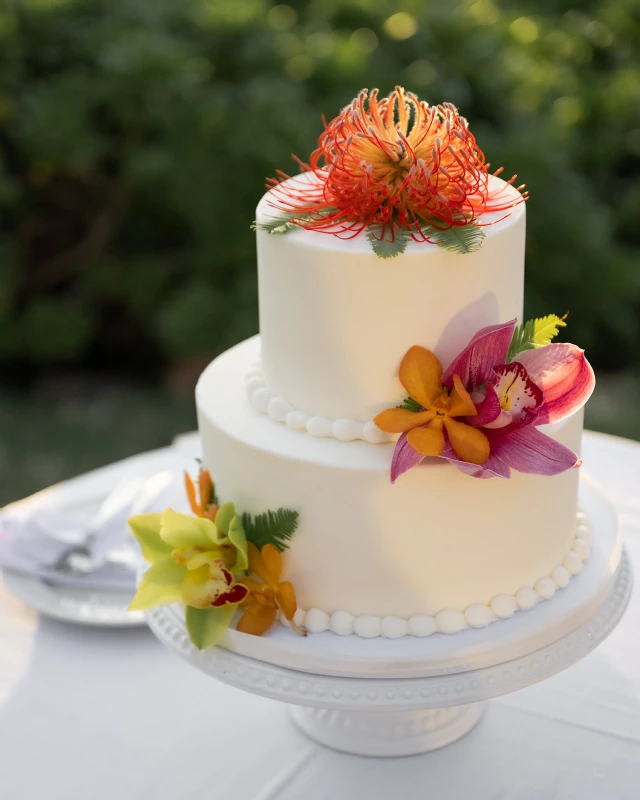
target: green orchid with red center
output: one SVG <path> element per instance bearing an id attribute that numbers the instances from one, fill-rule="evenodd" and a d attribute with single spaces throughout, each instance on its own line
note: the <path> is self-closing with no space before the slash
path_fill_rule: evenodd
<path id="1" fill-rule="evenodd" d="M 247 597 L 248 589 L 241 583 L 237 582 L 235 576 L 244 577 L 248 566 L 247 542 L 241 519 L 236 513 L 233 503 L 225 503 L 216 511 L 215 520 L 205 517 L 194 517 L 178 513 L 169 508 L 163 512 L 138 515 L 128 520 L 131 531 L 139 543 L 144 557 L 151 565 L 143 576 L 130 606 L 130 610 L 147 610 L 154 607 L 181 601 L 186 607 L 186 624 L 192 642 L 201 649 L 217 643 L 229 625 L 239 603 Z"/>

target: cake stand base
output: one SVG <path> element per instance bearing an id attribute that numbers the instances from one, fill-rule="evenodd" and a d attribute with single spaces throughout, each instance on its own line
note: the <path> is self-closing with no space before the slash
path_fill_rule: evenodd
<path id="1" fill-rule="evenodd" d="M 308 736 L 323 745 L 341 751 L 362 756 L 393 757 L 414 755 L 438 749 L 454 742 L 470 732 L 480 720 L 484 709 L 484 702 L 429 710 L 420 710 L 397 712 L 353 712 L 298 706 L 290 706 L 290 714 L 297 727 Z"/>

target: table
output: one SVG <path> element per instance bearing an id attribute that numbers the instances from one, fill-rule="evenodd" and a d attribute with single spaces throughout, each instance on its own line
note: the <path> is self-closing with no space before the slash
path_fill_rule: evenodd
<path id="1" fill-rule="evenodd" d="M 284 708 L 274 701 L 247 694 L 212 680 L 166 651 L 146 629 L 111 630 L 74 627 L 40 617 L 0 588 L 0 799 L 5 800 L 288 800 L 385 800 L 396 797 L 447 800 L 633 800 L 640 798 L 640 591 L 636 593 L 621 624 L 597 651 L 566 671 L 541 684 L 492 701 L 481 724 L 464 739 L 440 751 L 402 759 L 367 759 L 333 752 L 311 742 L 292 726 Z M 584 440 L 584 468 L 605 488 L 618 510 L 628 552 L 640 577 L 640 443 L 588 432 Z"/>

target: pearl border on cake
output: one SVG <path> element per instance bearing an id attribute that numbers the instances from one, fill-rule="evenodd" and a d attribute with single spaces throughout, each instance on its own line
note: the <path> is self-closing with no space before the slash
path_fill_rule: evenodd
<path id="1" fill-rule="evenodd" d="M 584 562 L 589 558 L 593 542 L 588 519 L 583 512 L 578 510 L 576 534 L 571 549 L 561 563 L 531 586 L 522 587 L 514 595 L 500 594 L 493 597 L 489 604 L 475 603 L 468 606 L 463 611 L 449 608 L 441 610 L 433 616 L 418 614 L 406 619 L 394 616 L 381 617 L 373 615 L 355 616 L 345 611 L 339 610 L 330 614 L 320 608 L 298 609 L 294 618 L 296 624 L 313 634 L 329 631 L 341 636 L 354 635 L 364 638 L 375 638 L 379 636 L 395 640 L 404 636 L 426 637 L 434 633 L 455 634 L 469 628 L 483 628 L 494 622 L 512 617 L 515 612 L 529 610 L 542 601 L 551 599 L 557 590 L 567 587 L 572 577 L 580 573 Z M 288 622 L 281 615 L 280 622 L 287 627 Z"/>
<path id="2" fill-rule="evenodd" d="M 275 422 L 283 423 L 291 430 L 302 431 L 316 438 L 332 438 L 346 442 L 360 440 L 373 444 L 380 444 L 392 441 L 394 437 L 378 428 L 373 421 L 361 422 L 342 418 L 333 420 L 322 416 L 313 416 L 290 405 L 287 401 L 270 390 L 266 383 L 262 374 L 260 362 L 257 362 L 246 374 L 246 388 L 249 401 L 254 410 L 267 416 Z"/>

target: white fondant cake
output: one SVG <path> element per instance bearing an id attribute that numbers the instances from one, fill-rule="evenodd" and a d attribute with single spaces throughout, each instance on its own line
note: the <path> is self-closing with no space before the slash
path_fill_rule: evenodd
<path id="1" fill-rule="evenodd" d="M 524 286 L 525 203 L 519 203 L 505 216 L 504 212 L 483 215 L 486 237 L 480 249 L 463 257 L 428 243 L 410 242 L 402 256 L 388 261 L 376 257 L 364 235 L 345 240 L 326 233 L 299 229 L 280 236 L 257 230 L 259 298 L 262 369 L 268 389 L 297 409 L 313 416 L 368 422 L 379 412 L 397 402 L 403 391 L 396 377 L 401 356 L 417 342 L 431 348 L 446 365 L 482 326 L 522 317 Z M 257 206 L 257 223 L 263 222 L 275 213 L 268 193 Z M 489 186 L 506 185 L 501 179 L 491 177 Z M 517 198 L 517 191 L 510 187 L 506 191 Z"/>
<path id="2" fill-rule="evenodd" d="M 578 469 L 547 477 L 513 472 L 510 479 L 479 480 L 470 477 L 442 458 L 429 458 L 391 485 L 388 474 L 395 443 L 371 421 L 378 412 L 402 402 L 406 394 L 397 376 L 402 355 L 416 343 L 433 350 L 445 367 L 481 328 L 522 317 L 524 274 L 525 206 L 522 202 L 505 214 L 482 215 L 486 238 L 480 250 L 461 256 L 428 243 L 410 243 L 403 254 L 389 262 L 375 257 L 364 236 L 345 240 L 330 234 L 297 229 L 280 236 L 257 230 L 261 335 L 226 351 L 205 370 L 197 386 L 196 398 L 205 465 L 215 478 L 218 494 L 251 514 L 282 506 L 299 511 L 299 526 L 286 551 L 284 576 L 295 584 L 299 610 L 296 619 L 309 629 L 367 636 L 427 635 L 434 632 L 454 633 L 466 627 L 481 627 L 550 598 L 580 570 L 589 553 L 588 530 L 576 517 Z M 544 431 L 579 454 L 583 416 L 581 411 Z M 268 194 L 258 205 L 258 223 L 273 215 Z"/>

